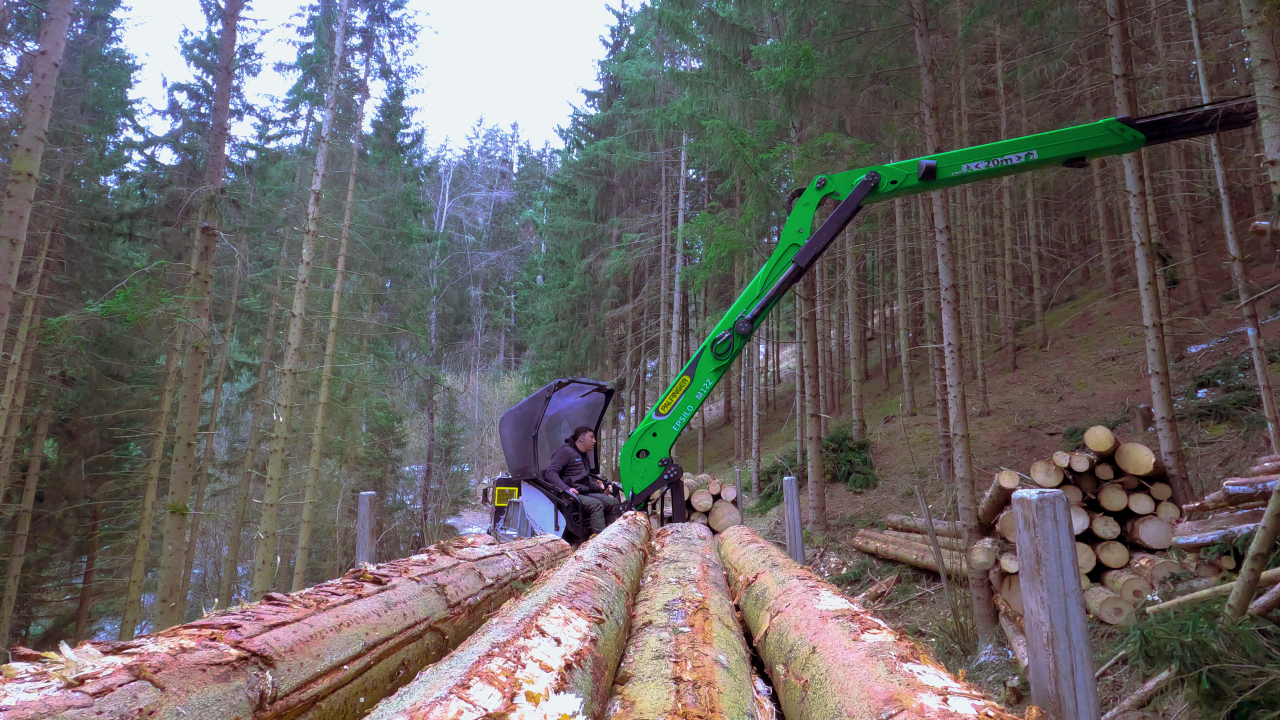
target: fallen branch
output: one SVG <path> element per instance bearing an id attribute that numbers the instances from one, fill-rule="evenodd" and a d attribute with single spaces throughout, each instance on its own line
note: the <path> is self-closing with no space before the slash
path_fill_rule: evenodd
<path id="1" fill-rule="evenodd" d="M 1150 679 L 1137 690 L 1123 699 L 1110 711 L 1103 715 L 1102 720 L 1118 720 L 1122 714 L 1143 708 L 1173 679 L 1175 670 L 1171 667 Z"/>

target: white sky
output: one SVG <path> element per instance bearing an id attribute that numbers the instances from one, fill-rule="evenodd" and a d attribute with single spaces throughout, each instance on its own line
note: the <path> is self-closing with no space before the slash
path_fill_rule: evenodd
<path id="1" fill-rule="evenodd" d="M 605 54 L 599 38 L 607 33 L 613 17 L 602 0 L 491 0 L 483 3 L 449 0 L 409 0 L 423 28 L 413 60 L 425 67 L 416 82 L 416 120 L 426 126 L 429 144 L 438 145 L 448 138 L 454 146 L 461 144 L 477 119 L 506 127 L 518 121 L 522 136 L 538 148 L 544 140 L 559 148 L 562 144 L 554 132 L 557 125 L 567 125 L 571 104 L 582 105 L 581 88 L 595 87 L 596 63 Z M 142 67 L 132 96 L 154 107 L 164 106 L 163 79 L 184 80 L 191 76 L 177 48 L 183 26 L 199 31 L 205 23 L 197 0 L 130 0 L 123 41 Z M 306 3 L 293 0 L 254 0 L 244 15 L 267 33 L 260 47 L 266 54 L 262 73 L 246 87 L 250 95 L 283 95 L 292 81 L 273 72 L 272 63 L 293 61 L 296 52 L 287 42 L 295 37 L 293 17 Z"/>

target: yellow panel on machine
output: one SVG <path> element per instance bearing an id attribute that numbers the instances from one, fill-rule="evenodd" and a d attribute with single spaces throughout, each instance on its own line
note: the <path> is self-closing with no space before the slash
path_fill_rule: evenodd
<path id="1" fill-rule="evenodd" d="M 509 501 L 519 497 L 519 486 L 514 487 L 494 487 L 493 503 L 495 507 L 506 507 Z"/>

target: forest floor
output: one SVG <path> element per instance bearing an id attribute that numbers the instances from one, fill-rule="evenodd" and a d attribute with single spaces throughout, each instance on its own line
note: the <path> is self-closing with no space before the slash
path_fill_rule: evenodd
<path id="1" fill-rule="evenodd" d="M 1136 289 L 1106 297 L 1099 290 L 1063 299 L 1046 314 L 1050 343 L 1044 351 L 1035 349 L 1032 328 L 1025 326 L 1019 334 L 1018 369 L 1011 373 L 995 345 L 986 348 L 990 413 L 979 418 L 975 383 L 969 383 L 973 464 L 980 489 L 1003 466 L 1025 472 L 1031 463 L 1058 450 L 1065 429 L 1118 418 L 1139 404 L 1150 403 L 1141 316 Z M 939 482 L 936 470 L 936 415 L 932 404 L 928 368 L 916 366 L 917 415 L 901 412 L 902 385 L 899 371 L 892 372 L 887 383 L 878 375 L 878 357 L 871 356 L 872 379 L 866 384 L 866 417 L 879 486 L 856 494 L 840 485 L 828 485 L 827 508 L 831 531 L 815 537 L 807 532 L 810 564 L 854 595 L 880 578 L 901 572 L 905 582 L 878 607 L 883 618 L 934 649 L 945 662 L 1014 706 L 1014 698 L 1004 697 L 1003 681 L 1017 669 L 1012 662 L 965 653 L 950 637 L 949 607 L 936 576 L 856 552 L 846 542 L 859 527 L 882 527 L 886 513 L 918 514 L 915 487 L 922 488 L 936 517 L 955 517 L 955 491 Z M 1216 412 L 1214 395 L 1199 398 L 1189 385 L 1197 375 L 1213 369 L 1235 372 L 1248 344 L 1224 272 L 1207 278 L 1205 294 L 1213 311 L 1205 318 L 1194 317 L 1175 288 L 1176 344 L 1173 384 L 1189 472 L 1200 491 L 1251 465 L 1254 458 L 1269 453 L 1258 410 Z M 794 364 L 785 369 L 775 408 L 762 418 L 762 464 L 769 465 L 769 456 L 794 449 Z M 705 468 L 719 477 L 732 477 L 734 462 L 733 427 L 723 425 L 718 406 L 709 410 Z M 1111 657 L 1126 631 L 1091 621 L 1097 667 Z M 1143 679 L 1124 668 L 1100 681 L 1103 709 Z M 771 539 L 783 539 L 781 507 L 759 516 L 750 514 L 747 521 Z M 1260 287 L 1272 287 L 1280 277 L 1274 265 L 1249 270 Z M 696 433 L 689 432 L 678 449 L 688 468 L 696 456 Z M 1263 319 L 1280 319 L 1280 296 L 1259 303 Z M 1118 437 L 1155 442 L 1126 423 L 1117 429 Z M 1269 341 L 1280 340 L 1280 322 L 1265 322 L 1262 335 Z M 847 398 L 840 418 L 831 423 L 848 422 Z M 1280 374 L 1280 366 L 1272 365 L 1273 377 Z M 807 523 L 807 501 L 801 511 Z"/>

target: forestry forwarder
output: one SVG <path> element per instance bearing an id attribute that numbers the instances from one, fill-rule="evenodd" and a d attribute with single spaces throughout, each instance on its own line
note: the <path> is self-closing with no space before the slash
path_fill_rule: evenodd
<path id="1" fill-rule="evenodd" d="M 620 449 L 620 485 L 625 496 L 624 509 L 639 509 L 664 490 L 671 492 L 672 521 L 686 521 L 682 467 L 671 457 L 674 443 L 770 311 L 805 274 L 864 206 L 891 199 L 1049 167 L 1086 168 L 1090 160 L 1133 152 L 1147 146 L 1245 128 L 1257 119 L 1255 99 L 1248 96 L 1141 118 L 1110 118 L 1067 128 L 852 171 L 818 176 L 797 194 L 774 252 Z M 544 507 L 551 503 L 568 514 L 554 513 L 555 530 L 566 527 L 566 537 L 576 534 L 568 526 L 580 512 L 570 498 L 557 497 L 542 487 L 535 498 L 521 490 L 521 480 L 540 482 L 542 469 L 535 460 L 533 468 L 510 468 L 514 479 L 504 479 L 508 496 L 517 494 Z M 503 421 L 533 400 L 544 408 L 559 388 L 594 386 L 588 408 L 582 408 L 598 428 L 614 392 L 601 382 L 563 380 L 548 386 L 510 411 Z M 829 197 L 839 204 L 815 233 L 811 231 L 818 206 Z M 519 435 L 527 439 L 528 427 L 540 428 L 543 418 L 526 417 Z M 503 431 L 503 444 L 509 460 L 508 433 Z M 505 507 L 495 507 L 495 525 Z"/>

